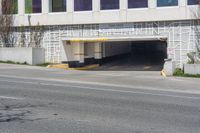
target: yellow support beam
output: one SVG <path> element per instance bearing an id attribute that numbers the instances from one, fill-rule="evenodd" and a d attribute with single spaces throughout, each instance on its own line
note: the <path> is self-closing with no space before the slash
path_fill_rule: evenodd
<path id="1" fill-rule="evenodd" d="M 104 42 L 110 40 L 107 38 L 97 38 L 91 39 L 93 38 L 89 39 L 90 38 L 86 39 L 88 38 L 85 39 L 75 38 L 71 40 L 68 40 L 73 43 L 84 42 Z"/>
<path id="2" fill-rule="evenodd" d="M 52 68 L 63 69 L 68 70 L 69 69 L 69 65 L 67 64 L 55 64 L 53 65 L 48 65 L 47 68 Z"/>
<path id="3" fill-rule="evenodd" d="M 95 64 L 89 65 L 82 67 L 74 68 L 70 68 L 68 64 L 57 64 L 53 65 L 48 65 L 47 68 L 54 68 L 58 69 L 71 70 L 87 70 L 96 68 L 100 66 L 99 64 Z"/>

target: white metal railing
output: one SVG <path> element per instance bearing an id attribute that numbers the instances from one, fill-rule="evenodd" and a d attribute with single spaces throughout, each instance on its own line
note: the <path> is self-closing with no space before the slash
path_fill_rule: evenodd
<path id="1" fill-rule="evenodd" d="M 186 60 L 181 57 L 186 54 L 193 49 L 192 44 L 196 39 L 193 34 L 194 34 L 192 29 L 193 25 L 193 21 L 178 21 L 176 22 L 155 22 L 135 23 L 113 24 L 101 24 L 81 25 L 59 26 L 49 26 L 47 31 L 45 33 L 44 40 L 43 38 L 44 46 L 46 49 L 46 57 L 48 61 L 55 62 L 59 62 L 60 58 L 60 52 L 61 46 L 60 48 L 60 43 L 63 38 L 82 37 L 116 37 L 141 36 L 153 36 L 151 37 L 160 36 L 167 36 L 168 38 L 168 44 L 169 48 L 171 48 L 173 52 L 169 53 L 172 58 L 177 61 L 178 65 L 182 64 L 182 63 Z M 176 51 L 179 51 L 179 55 L 176 54 Z M 29 35 L 27 32 L 27 39 Z"/>

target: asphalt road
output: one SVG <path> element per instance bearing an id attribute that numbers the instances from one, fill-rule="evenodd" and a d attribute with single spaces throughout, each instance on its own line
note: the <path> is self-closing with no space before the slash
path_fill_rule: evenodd
<path id="1" fill-rule="evenodd" d="M 174 87 L 178 91 L 173 91 L 161 88 L 154 83 L 157 89 L 153 89 L 153 85 L 148 89 L 140 87 L 134 86 L 134 84 L 130 87 L 104 84 L 97 84 L 77 82 L 65 82 L 64 77 L 59 76 L 59 72 L 66 73 L 61 71 L 55 71 L 51 72 L 45 69 L 26 67 L 5 66 L 0 66 L 0 133 L 200 133 L 200 93 L 191 92 L 187 91 L 183 92 Z M 84 74 L 79 71 L 75 71 L 67 73 L 74 79 L 80 79 L 79 74 Z M 51 74 L 56 78 L 57 76 L 57 80 L 52 80 L 48 78 Z M 198 80 L 188 80 L 192 82 L 198 82 L 194 85 L 199 84 Z M 45 80 L 38 77 L 39 73 L 41 77 L 47 76 Z M 24 75 L 20 72 L 21 68 L 25 71 Z M 85 76 L 91 72 L 84 72 Z M 68 73 L 74 73 L 73 77 Z M 38 75 L 33 77 L 38 71 Z M 108 77 L 110 76 L 108 72 L 106 72 Z M 179 83 L 178 79 L 177 81 L 172 81 Z M 157 78 L 157 81 L 162 80 Z"/>

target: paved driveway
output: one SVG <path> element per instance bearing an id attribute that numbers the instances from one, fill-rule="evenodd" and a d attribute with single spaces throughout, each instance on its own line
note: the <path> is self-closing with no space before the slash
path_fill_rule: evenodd
<path id="1" fill-rule="evenodd" d="M 119 57 L 110 61 L 108 61 L 98 68 L 93 69 L 93 70 L 102 71 L 161 71 L 163 68 L 164 64 L 164 60 L 162 56 L 161 55 L 163 54 L 155 53 L 142 53 L 138 54 L 129 54 L 125 56 Z"/>

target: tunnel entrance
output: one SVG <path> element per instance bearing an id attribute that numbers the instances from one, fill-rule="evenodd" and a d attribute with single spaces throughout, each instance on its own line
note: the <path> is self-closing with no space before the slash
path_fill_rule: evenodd
<path id="1" fill-rule="evenodd" d="M 164 65 L 164 61 L 167 57 L 167 42 L 165 41 L 126 41 L 122 42 L 107 42 L 103 44 L 103 58 L 102 63 L 100 68 L 97 69 L 101 70 L 124 71 L 158 71 L 162 70 Z"/>

